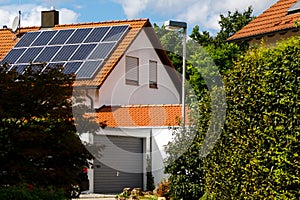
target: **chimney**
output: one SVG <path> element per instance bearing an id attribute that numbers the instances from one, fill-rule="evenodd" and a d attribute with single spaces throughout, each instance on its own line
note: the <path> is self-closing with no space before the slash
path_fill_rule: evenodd
<path id="1" fill-rule="evenodd" d="M 59 24 L 59 12 L 57 11 L 52 7 L 50 11 L 42 11 L 41 16 L 41 27 L 44 28 L 51 28 L 58 24 Z"/>

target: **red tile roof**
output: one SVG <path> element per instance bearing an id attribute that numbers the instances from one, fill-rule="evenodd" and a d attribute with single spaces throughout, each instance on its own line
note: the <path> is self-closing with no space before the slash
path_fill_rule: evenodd
<path id="1" fill-rule="evenodd" d="M 130 20 L 110 21 L 94 23 L 69 24 L 67 25 L 57 25 L 52 29 L 55 30 L 77 28 L 97 27 L 102 26 L 127 25 L 129 25 L 129 31 L 125 35 L 110 57 L 106 61 L 106 62 L 97 75 L 93 79 L 89 80 L 76 80 L 73 86 L 85 86 L 100 87 L 104 81 L 108 76 L 122 57 L 131 44 L 143 28 L 149 28 L 146 32 L 150 38 L 158 53 L 163 63 L 169 66 L 173 66 L 172 65 L 169 60 L 165 51 L 163 51 L 160 43 L 157 37 L 152 29 L 152 25 L 150 23 L 148 19 L 139 19 L 135 20 Z M 0 29 L 0 60 L 2 60 L 5 56 L 13 47 L 19 40 L 14 33 L 12 33 L 10 29 Z M 26 27 L 20 29 L 21 34 L 32 31 L 36 31 L 40 30 L 40 27 Z M 173 80 L 178 81 L 179 80 Z"/>
<path id="2" fill-rule="evenodd" d="M 243 28 L 228 39 L 228 41 L 241 40 L 249 39 L 253 37 L 258 37 L 266 34 L 270 34 L 281 31 L 285 31 L 291 29 L 296 29 L 295 25 L 295 21 L 300 20 L 300 12 L 292 14 L 288 14 L 287 10 L 295 4 L 298 0 L 280 0 L 256 18 Z"/>
<path id="3" fill-rule="evenodd" d="M 96 112 L 98 122 L 105 122 L 107 126 L 112 128 L 119 127 L 162 127 L 177 126 L 180 124 L 181 114 L 181 105 L 131 105 L 127 106 L 115 106 L 113 107 L 109 106 L 105 106 L 99 109 L 97 113 Z"/>

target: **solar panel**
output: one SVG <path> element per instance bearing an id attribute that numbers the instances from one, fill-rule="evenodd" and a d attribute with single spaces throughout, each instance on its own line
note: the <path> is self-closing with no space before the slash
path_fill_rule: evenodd
<path id="1" fill-rule="evenodd" d="M 14 65 L 11 70 L 16 70 L 16 72 L 19 72 L 17 73 L 22 74 L 28 66 L 28 64 L 22 64 L 18 65 Z"/>
<path id="2" fill-rule="evenodd" d="M 81 45 L 77 50 L 73 56 L 72 56 L 70 60 L 85 60 L 93 50 L 96 46 L 96 44 L 83 44 L 85 45 Z"/>
<path id="3" fill-rule="evenodd" d="M 44 49 L 41 53 L 34 61 L 35 62 L 49 62 L 52 58 L 59 50 L 62 47 L 60 46 L 49 46 L 45 48 Z"/>
<path id="4" fill-rule="evenodd" d="M 109 54 L 110 54 L 113 49 L 114 45 L 115 47 L 116 42 L 111 42 L 113 43 L 103 43 L 97 44 L 99 45 L 95 48 L 94 52 L 90 55 L 89 59 L 103 59 L 107 58 Z"/>
<path id="5" fill-rule="evenodd" d="M 128 26 L 113 26 L 105 37 L 103 41 L 118 41 L 124 33 L 127 30 Z"/>
<path id="6" fill-rule="evenodd" d="M 71 29 L 67 30 L 60 30 L 50 42 L 49 45 L 55 45 L 64 44 L 66 41 L 71 35 L 75 30 L 74 29 Z"/>
<path id="7" fill-rule="evenodd" d="M 100 60 L 96 61 L 89 61 L 85 62 L 81 68 L 79 70 L 76 77 L 79 78 L 92 78 L 99 69 L 101 69 L 103 61 L 104 60 Z"/>
<path id="8" fill-rule="evenodd" d="M 27 63 L 32 62 L 35 58 L 41 51 L 44 48 L 42 47 L 38 47 L 34 48 L 28 48 L 26 51 L 20 58 L 17 62 L 18 63 Z"/>
<path id="9" fill-rule="evenodd" d="M 69 59 L 76 50 L 77 49 L 79 45 L 66 45 L 65 47 L 64 45 L 52 60 L 53 61 L 68 61 Z"/>
<path id="10" fill-rule="evenodd" d="M 84 79 L 91 78 L 100 70 L 104 63 L 113 51 L 115 47 L 129 28 L 128 24 L 123 26 L 109 26 L 89 28 L 72 29 L 62 30 L 44 30 L 26 33 L 9 53 L 5 57 L 0 63 L 6 62 L 12 66 L 11 69 L 15 69 L 22 74 L 30 62 L 34 66 L 39 63 L 47 63 L 47 66 L 43 69 L 46 74 L 51 67 L 57 67 L 60 65 L 64 67 L 63 72 L 67 74 L 75 73 L 79 79 Z"/>
<path id="11" fill-rule="evenodd" d="M 83 62 L 68 62 L 64 67 L 63 73 L 68 74 L 73 74 L 73 73 L 75 74 L 78 69 L 79 69 Z"/>
<path id="12" fill-rule="evenodd" d="M 45 31 L 41 33 L 38 37 L 33 43 L 31 46 L 44 46 L 49 43 L 49 42 L 57 32 L 58 31 Z"/>
<path id="13" fill-rule="evenodd" d="M 23 48 L 19 49 L 12 49 L 6 56 L 3 60 L 2 62 L 4 63 L 6 62 L 10 64 L 14 64 L 24 52 L 25 52 L 26 48 Z"/>
<path id="14" fill-rule="evenodd" d="M 40 33 L 41 32 L 29 32 L 25 34 L 24 34 L 22 38 L 20 40 L 15 46 L 16 47 L 29 47 L 32 42 L 37 38 Z"/>
<path id="15" fill-rule="evenodd" d="M 91 33 L 85 40 L 84 43 L 87 43 L 100 42 L 107 32 L 108 32 L 109 28 L 110 27 L 97 27 L 99 28 L 95 28 Z"/>
<path id="16" fill-rule="evenodd" d="M 85 39 L 92 29 L 93 28 L 89 28 L 87 29 L 77 29 L 75 32 L 67 42 L 67 44 L 75 44 L 82 43 L 84 39 Z"/>

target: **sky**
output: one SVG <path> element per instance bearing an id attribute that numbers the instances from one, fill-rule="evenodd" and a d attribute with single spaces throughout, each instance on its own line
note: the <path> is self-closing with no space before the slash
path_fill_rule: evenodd
<path id="1" fill-rule="evenodd" d="M 215 34 L 220 28 L 218 24 L 220 14 L 226 15 L 228 11 L 234 12 L 236 10 L 242 11 L 246 10 L 251 5 L 255 11 L 253 13 L 256 17 L 278 0 L 0 0 L 0 27 L 5 25 L 11 28 L 14 19 L 18 14 L 21 9 L 21 26 L 40 26 L 41 20 L 41 10 L 49 10 L 53 5 L 60 13 L 60 24 L 95 22 L 114 20 L 134 19 L 143 18 L 149 18 L 151 23 L 155 23 L 161 26 L 165 20 L 175 20 L 187 22 L 190 31 L 195 25 L 199 25 L 201 32 L 205 30 Z"/>

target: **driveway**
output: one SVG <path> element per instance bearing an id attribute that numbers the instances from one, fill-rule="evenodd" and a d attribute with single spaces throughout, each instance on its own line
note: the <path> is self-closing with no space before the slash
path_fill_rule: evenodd
<path id="1" fill-rule="evenodd" d="M 80 200 L 116 200 L 115 195 L 109 195 L 93 194 L 84 194 L 80 195 L 80 199 L 79 197 Z M 75 199 L 73 200 L 79 200 L 77 199 Z"/>

